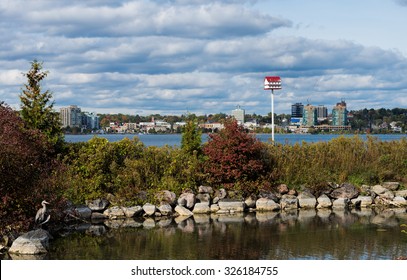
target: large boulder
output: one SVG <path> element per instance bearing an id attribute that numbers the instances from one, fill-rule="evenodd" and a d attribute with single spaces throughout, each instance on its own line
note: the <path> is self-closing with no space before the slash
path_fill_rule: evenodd
<path id="1" fill-rule="evenodd" d="M 53 237 L 45 230 L 41 229 L 36 230 L 30 231 L 22 235 L 15 240 L 9 250 L 9 253 L 13 254 L 34 255 L 39 254 L 43 254 L 48 252 L 49 244 L 49 239 Z"/>
<path id="2" fill-rule="evenodd" d="M 392 200 L 394 197 L 394 193 L 390 190 L 380 185 L 376 185 L 372 187 L 372 191 L 378 195 L 381 198 Z"/>
<path id="3" fill-rule="evenodd" d="M 198 187 L 198 193 L 204 194 L 202 193 L 212 194 L 213 192 L 213 191 L 212 187 L 208 186 L 202 186 L 202 185 Z"/>
<path id="4" fill-rule="evenodd" d="M 188 209 L 192 209 L 194 206 L 196 202 L 196 198 L 195 194 L 188 192 L 184 193 L 182 193 L 178 199 L 178 202 L 177 200 L 178 205 L 188 208 Z"/>
<path id="5" fill-rule="evenodd" d="M 297 209 L 298 207 L 298 200 L 296 196 L 287 194 L 285 195 L 283 195 L 280 201 L 281 209 L 284 210 Z"/>
<path id="6" fill-rule="evenodd" d="M 105 199 L 94 199 L 96 200 L 88 201 L 86 203 L 89 208 L 93 211 L 100 212 L 104 212 L 102 211 L 106 210 L 109 205 L 109 201 Z"/>
<path id="7" fill-rule="evenodd" d="M 337 209 L 344 209 L 348 208 L 350 201 L 348 198 L 339 198 L 335 200 L 334 200 L 332 204 L 332 208 Z"/>
<path id="8" fill-rule="evenodd" d="M 328 208 L 332 207 L 332 202 L 330 198 L 325 194 L 323 194 L 319 196 L 317 200 L 317 208 L 320 209 L 324 208 Z"/>
<path id="9" fill-rule="evenodd" d="M 205 203 L 209 205 L 210 203 L 211 198 L 209 193 L 200 193 L 196 195 L 196 201 L 201 203 Z"/>
<path id="10" fill-rule="evenodd" d="M 400 185 L 400 183 L 398 182 L 385 182 L 381 185 L 385 188 L 391 191 L 397 191 Z"/>
<path id="11" fill-rule="evenodd" d="M 73 208 L 73 215 L 81 219 L 85 219 L 86 220 L 90 219 L 92 214 L 92 210 L 87 206 L 83 205 L 78 205 Z"/>
<path id="12" fill-rule="evenodd" d="M 334 189 L 329 195 L 330 197 L 335 199 L 342 198 L 351 199 L 355 198 L 359 195 L 359 191 L 354 185 L 347 183 L 343 183 L 345 184 L 341 184 L 339 188 Z"/>
<path id="13" fill-rule="evenodd" d="M 298 203 L 300 208 L 315 208 L 317 204 L 317 200 L 315 197 L 315 196 L 308 192 L 303 192 L 299 194 L 297 198 L 298 199 Z"/>
<path id="14" fill-rule="evenodd" d="M 132 206 L 130 207 L 122 207 L 122 209 L 124 213 L 127 218 L 131 218 L 136 216 L 142 213 L 143 212 L 143 208 L 140 206 Z"/>
<path id="15" fill-rule="evenodd" d="M 163 216 L 167 216 L 172 215 L 173 211 L 171 205 L 167 203 L 165 204 L 163 204 L 158 207 L 158 209 Z"/>
<path id="16" fill-rule="evenodd" d="M 279 194 L 284 195 L 284 194 L 288 194 L 289 190 L 288 186 L 285 184 L 279 184 L 276 188 Z"/>
<path id="17" fill-rule="evenodd" d="M 256 200 L 257 200 L 255 195 L 251 195 L 247 197 L 244 202 L 245 202 L 245 206 L 248 208 L 255 208 L 256 206 Z"/>
<path id="18" fill-rule="evenodd" d="M 142 208 L 143 208 L 144 211 L 146 216 L 153 216 L 157 209 L 155 205 L 149 203 L 145 203 L 147 204 L 144 204 Z"/>
<path id="19" fill-rule="evenodd" d="M 161 203 L 159 204 L 169 204 L 173 206 L 175 206 L 177 200 L 176 195 L 175 193 L 167 190 L 164 190 L 159 192 L 155 194 L 156 199 Z"/>
<path id="20" fill-rule="evenodd" d="M 394 194 L 397 198 L 397 196 L 407 198 L 407 190 L 402 190 L 398 191 L 395 191 Z"/>
<path id="21" fill-rule="evenodd" d="M 177 205 L 174 210 L 181 216 L 184 216 L 188 217 L 193 215 L 193 213 L 188 209 L 182 206 L 178 205 Z"/>
<path id="22" fill-rule="evenodd" d="M 245 207 L 245 205 L 243 201 L 227 200 L 220 200 L 218 204 L 221 211 L 226 211 L 239 212 L 243 212 Z"/>
<path id="23" fill-rule="evenodd" d="M 193 210 L 191 211 L 195 214 L 209 214 L 211 211 L 211 209 L 208 203 L 202 202 L 200 203 L 196 203 Z"/>
<path id="24" fill-rule="evenodd" d="M 359 205 L 361 207 L 368 207 L 372 206 L 373 202 L 374 202 L 372 197 L 370 196 L 358 196 L 358 197 L 351 200 L 352 204 L 355 205 Z"/>
<path id="25" fill-rule="evenodd" d="M 266 198 L 259 198 L 256 202 L 256 207 L 257 211 L 276 211 L 280 210 L 280 204 L 276 203 L 274 200 Z"/>
<path id="26" fill-rule="evenodd" d="M 102 213 L 110 218 L 108 219 L 115 219 L 124 218 L 125 216 L 125 214 L 123 210 L 120 206 L 114 206 L 107 209 Z"/>

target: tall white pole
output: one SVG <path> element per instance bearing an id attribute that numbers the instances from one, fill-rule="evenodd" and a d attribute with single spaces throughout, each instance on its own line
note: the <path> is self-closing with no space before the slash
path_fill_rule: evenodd
<path id="1" fill-rule="evenodd" d="M 272 133 L 272 140 L 274 143 L 274 91 L 275 90 L 271 89 L 271 117 Z"/>

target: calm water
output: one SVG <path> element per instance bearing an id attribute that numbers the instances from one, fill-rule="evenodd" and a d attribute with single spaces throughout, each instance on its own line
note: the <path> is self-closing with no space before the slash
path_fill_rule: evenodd
<path id="1" fill-rule="evenodd" d="M 96 136 L 107 138 L 110 142 L 119 141 L 126 137 L 132 139 L 133 137 L 137 137 L 147 146 L 162 146 L 166 145 L 173 146 L 180 146 L 182 135 L 180 134 L 142 134 L 138 135 L 130 134 L 105 134 Z M 301 143 L 302 141 L 309 142 L 329 141 L 334 138 L 340 137 L 340 135 L 330 134 L 323 135 L 297 134 L 275 134 L 275 142 L 286 144 L 284 143 L 290 144 Z M 82 142 L 90 140 L 95 135 L 66 135 L 64 139 L 68 142 Z M 397 140 L 406 137 L 406 134 L 380 134 L 378 135 L 372 135 L 379 139 L 385 141 Z M 256 137 L 265 143 L 271 139 L 271 134 L 256 134 Z M 202 142 L 206 142 L 208 136 L 206 134 L 202 135 Z M 361 139 L 366 139 L 367 135 L 360 135 Z M 345 135 L 345 137 L 352 137 L 355 135 Z"/>
<path id="2" fill-rule="evenodd" d="M 57 237 L 52 241 L 49 255 L 42 256 L 46 259 L 69 260 L 94 260 L 169 259 L 204 260 L 221 259 L 274 259 L 289 260 L 310 259 L 323 260 L 330 259 L 353 260 L 364 260 L 395 259 L 401 256 L 407 256 L 407 234 L 402 233 L 400 225 L 407 222 L 406 209 L 386 210 L 377 214 L 374 210 L 367 209 L 360 211 L 304 210 L 289 212 L 252 213 L 229 216 L 209 215 L 195 216 L 185 220 L 180 218 L 155 220 L 151 218 L 136 220 L 119 220 L 102 224 L 83 224 L 76 227 L 76 232 Z"/>

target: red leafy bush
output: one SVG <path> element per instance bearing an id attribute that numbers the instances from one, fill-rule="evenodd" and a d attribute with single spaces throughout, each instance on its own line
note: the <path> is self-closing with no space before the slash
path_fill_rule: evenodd
<path id="1" fill-rule="evenodd" d="M 224 124 L 225 127 L 217 133 L 209 135 L 209 139 L 203 149 L 204 153 L 207 157 L 204 169 L 209 174 L 211 183 L 228 186 L 238 183 L 245 183 L 249 181 L 254 181 L 260 177 L 265 171 L 265 166 L 262 159 L 263 144 L 255 137 L 245 132 L 243 127 L 238 125 L 235 120 L 227 120 Z"/>

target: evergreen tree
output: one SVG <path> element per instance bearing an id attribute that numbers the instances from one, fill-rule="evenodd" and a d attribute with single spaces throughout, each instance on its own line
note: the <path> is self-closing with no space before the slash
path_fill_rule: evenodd
<path id="1" fill-rule="evenodd" d="M 48 90 L 41 92 L 41 82 L 48 75 L 48 71 L 42 71 L 42 63 L 35 60 L 31 62 L 31 69 L 23 75 L 27 77 L 27 82 L 24 86 L 20 95 L 21 107 L 21 116 L 24 121 L 25 125 L 28 129 L 37 129 L 41 131 L 46 135 L 49 142 L 55 147 L 59 146 L 63 141 L 63 136 L 59 114 L 53 110 L 54 103 L 52 100 L 52 92 Z"/>
<path id="2" fill-rule="evenodd" d="M 198 125 L 196 119 L 194 119 L 190 118 L 183 129 L 182 137 L 181 142 L 181 149 L 187 153 L 191 155 L 195 152 L 199 154 L 201 153 L 201 132 L 198 127 Z"/>

